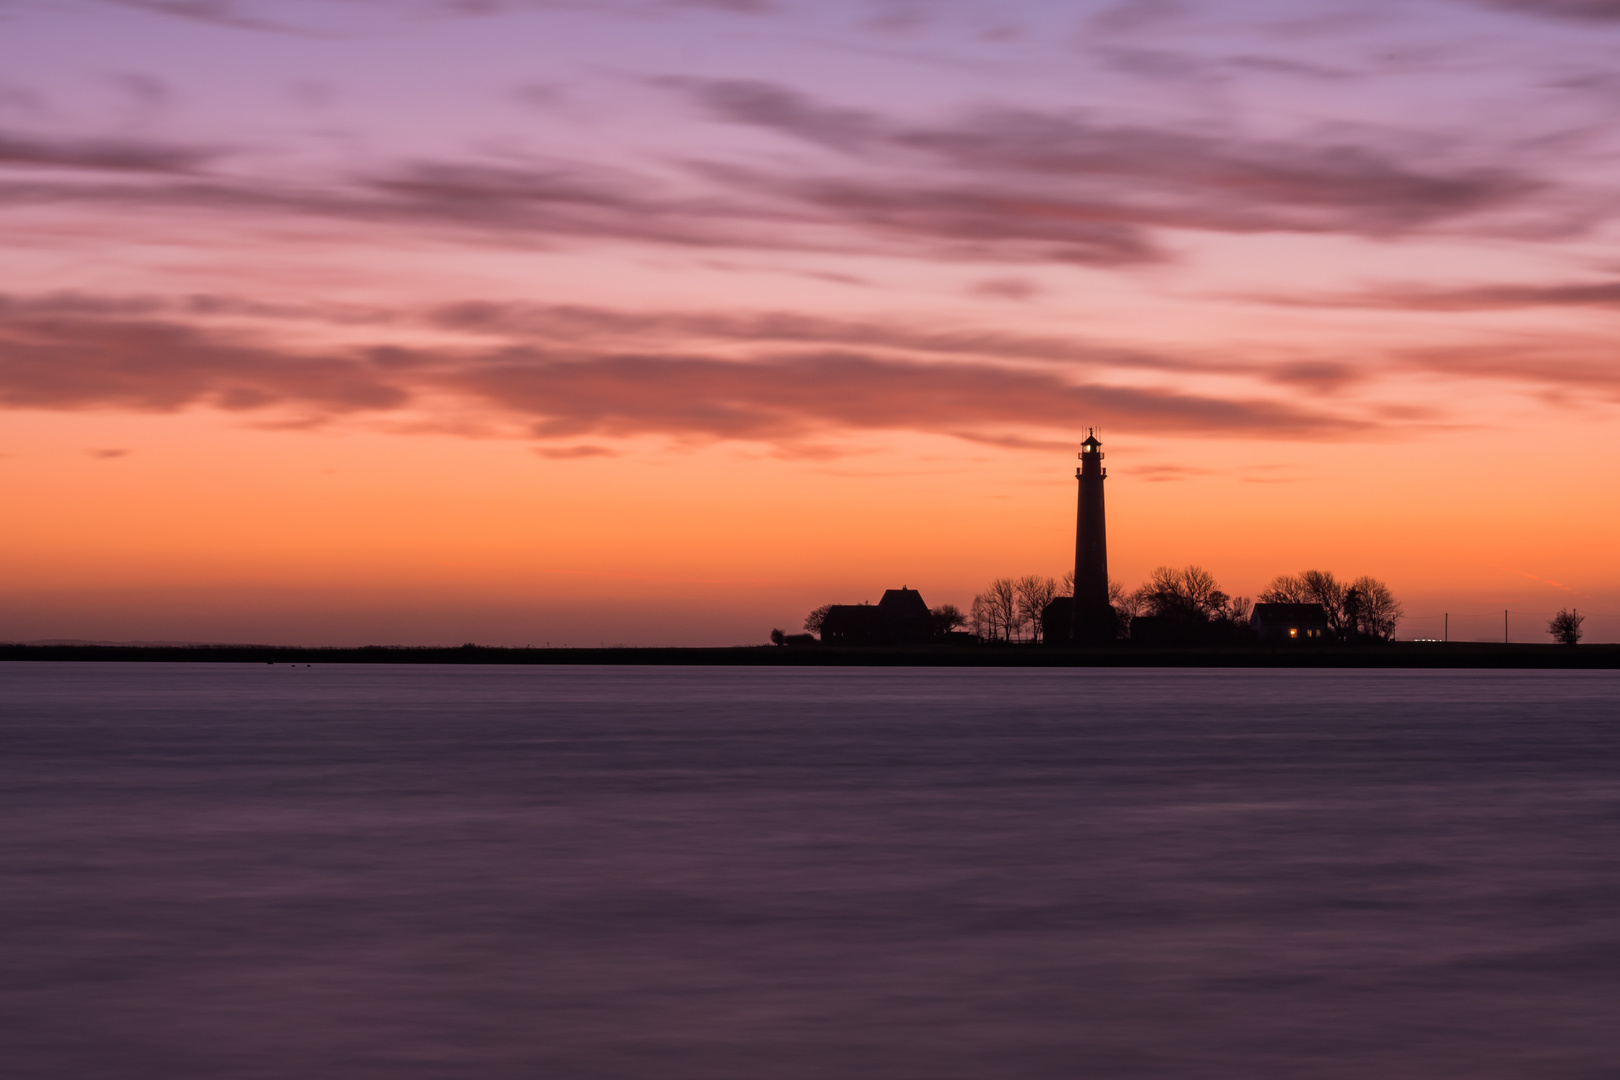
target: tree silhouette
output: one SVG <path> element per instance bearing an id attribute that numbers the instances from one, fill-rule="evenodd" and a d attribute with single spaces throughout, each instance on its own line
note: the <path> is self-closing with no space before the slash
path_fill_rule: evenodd
<path id="1" fill-rule="evenodd" d="M 994 640 L 996 635 L 988 604 L 984 594 L 978 594 L 973 599 L 968 616 L 968 625 L 971 631 L 982 640 Z"/>
<path id="2" fill-rule="evenodd" d="M 1259 595 L 1258 600 L 1262 603 L 1308 603 L 1316 599 L 1308 594 L 1305 584 L 1301 576 L 1283 574 L 1276 577 Z"/>
<path id="3" fill-rule="evenodd" d="M 1585 617 L 1579 615 L 1577 611 L 1572 609 L 1562 609 L 1549 621 L 1548 631 L 1558 642 L 1571 647 L 1576 646 L 1583 635 L 1582 626 Z"/>
<path id="4" fill-rule="evenodd" d="M 1115 616 L 1117 634 L 1123 638 L 1128 638 L 1132 621 L 1140 612 L 1141 605 L 1135 593 L 1127 593 L 1119 581 L 1110 579 L 1108 589 L 1109 601 Z"/>
<path id="5" fill-rule="evenodd" d="M 1307 596 L 1311 600 L 1320 603 L 1327 613 L 1330 627 L 1335 634 L 1342 637 L 1348 632 L 1344 605 L 1348 587 L 1338 581 L 1331 572 L 1308 570 L 1299 575 Z"/>
<path id="6" fill-rule="evenodd" d="M 1147 581 L 1133 595 L 1132 599 L 1139 610 L 1147 614 L 1202 621 L 1223 617 L 1228 609 L 1229 597 L 1219 589 L 1214 577 L 1206 569 L 1194 565 L 1179 569 L 1162 566 L 1154 570 Z"/>
<path id="7" fill-rule="evenodd" d="M 785 642 L 785 635 L 783 631 L 779 629 L 773 629 L 770 633 L 770 639 L 773 645 L 782 646 Z"/>
<path id="8" fill-rule="evenodd" d="M 1359 632 L 1362 606 L 1362 591 L 1352 584 L 1346 591 L 1342 601 L 1343 621 L 1350 635 L 1354 636 Z"/>
<path id="9" fill-rule="evenodd" d="M 949 634 L 968 622 L 968 616 L 953 604 L 945 604 L 933 609 L 930 613 L 935 621 L 938 633 L 942 635 Z"/>
<path id="10" fill-rule="evenodd" d="M 1260 595 L 1259 600 L 1265 603 L 1319 603 L 1326 610 L 1331 628 L 1338 634 L 1345 631 L 1344 603 L 1348 587 L 1338 581 L 1330 571 L 1308 570 L 1298 575 L 1278 575 Z"/>
<path id="11" fill-rule="evenodd" d="M 1337 580 L 1330 571 L 1308 570 L 1296 575 L 1278 575 L 1258 597 L 1261 603 L 1319 603 L 1326 612 L 1330 628 L 1337 637 L 1348 638 L 1360 635 L 1383 640 L 1391 640 L 1404 609 L 1386 584 L 1372 577 L 1363 575 L 1347 585 Z"/>
<path id="12" fill-rule="evenodd" d="M 808 614 L 804 623 L 804 630 L 820 635 L 826 617 L 832 605 L 821 605 Z"/>
<path id="13" fill-rule="evenodd" d="M 1017 611 L 1020 627 L 1029 626 L 1032 640 L 1039 641 L 1042 628 L 1042 612 L 1057 594 L 1058 584 L 1053 578 L 1040 575 L 1027 575 L 1018 579 L 1014 584 L 1017 601 Z"/>
<path id="14" fill-rule="evenodd" d="M 1019 615 L 1017 585 L 1013 579 L 1003 577 L 993 580 L 983 595 L 985 616 L 992 640 L 999 639 L 1010 642 L 1021 629 L 1021 621 Z"/>
<path id="15" fill-rule="evenodd" d="M 1385 583 L 1369 576 L 1364 575 L 1355 579 L 1346 593 L 1345 616 L 1350 632 L 1385 641 L 1392 640 L 1398 623 L 1404 614 L 1404 608 Z M 1356 594 L 1355 614 L 1350 613 L 1349 595 Z"/>

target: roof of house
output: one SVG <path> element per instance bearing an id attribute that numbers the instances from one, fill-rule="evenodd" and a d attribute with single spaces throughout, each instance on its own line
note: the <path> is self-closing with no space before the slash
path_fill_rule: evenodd
<path id="1" fill-rule="evenodd" d="M 895 617 L 928 617 L 929 609 L 917 590 L 903 588 L 886 590 L 877 607 L 889 615 Z"/>
<path id="2" fill-rule="evenodd" d="M 1328 620 L 1325 608 L 1319 603 L 1255 603 L 1250 619 L 1251 623 L 1267 622 L 1280 623 L 1317 623 L 1325 625 Z"/>

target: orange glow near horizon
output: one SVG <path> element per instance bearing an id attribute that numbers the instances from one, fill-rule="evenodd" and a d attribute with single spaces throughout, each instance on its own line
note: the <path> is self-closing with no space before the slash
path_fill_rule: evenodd
<path id="1" fill-rule="evenodd" d="M 966 604 L 991 576 L 1036 572 L 1061 575 L 1072 559 L 1073 455 L 991 451 L 919 436 L 837 459 L 787 458 L 726 446 L 684 449 L 626 446 L 623 456 L 549 462 L 516 441 L 364 432 L 289 433 L 242 428 L 206 415 L 134 417 L 12 415 L 38 439 L 0 462 L 14 504 L 31 508 L 0 540 L 0 555 L 12 572 L 5 637 L 188 639 L 186 617 L 149 611 L 164 633 L 135 633 L 140 620 L 124 607 L 174 592 L 231 609 L 211 616 L 240 641 L 278 637 L 324 645 L 385 641 L 398 612 L 411 612 L 411 643 L 449 641 L 430 630 L 435 609 L 468 628 L 459 636 L 501 645 L 567 638 L 571 623 L 625 643 L 746 643 L 751 625 L 789 625 L 819 602 L 873 599 L 887 586 L 918 586 L 930 602 Z M 1577 438 L 1506 456 L 1499 430 L 1420 443 L 1290 445 L 1286 464 L 1271 444 L 1108 441 L 1112 576 L 1132 586 L 1158 565 L 1205 564 L 1231 592 L 1251 596 L 1276 574 L 1317 566 L 1389 580 L 1414 617 L 1456 608 L 1460 637 L 1468 610 L 1614 607 L 1610 552 L 1617 511 L 1581 493 L 1618 482 L 1613 462 Z M 1586 458 L 1592 472 L 1545 482 L 1556 460 Z M 55 602 L 71 617 L 35 623 Z M 505 611 L 480 632 L 476 611 Z"/>

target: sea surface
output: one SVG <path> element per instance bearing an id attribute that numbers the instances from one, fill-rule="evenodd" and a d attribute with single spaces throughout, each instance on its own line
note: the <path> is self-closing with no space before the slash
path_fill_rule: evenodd
<path id="1" fill-rule="evenodd" d="M 9 1078 L 668 1078 L 1538 1078 L 1620 1076 L 1620 675 L 1604 672 L 807 669 L 0 663 L 0 1073 Z"/>

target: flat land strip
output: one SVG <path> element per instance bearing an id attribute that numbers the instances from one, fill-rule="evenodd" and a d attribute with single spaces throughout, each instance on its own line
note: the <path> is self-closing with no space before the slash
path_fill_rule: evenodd
<path id="1" fill-rule="evenodd" d="M 879 647 L 789 646 L 606 648 L 395 647 L 323 648 L 241 645 L 154 646 L 82 644 L 0 645 L 0 661 L 197 662 L 286 664 L 550 664 L 707 666 L 1109 667 L 1435 668 L 1528 669 L 1620 669 L 1620 644 L 1599 644 L 1570 647 L 1552 644 L 1422 643 L 1399 642 L 1375 646 L 1156 648 L 1126 645 L 1091 649 L 1012 645 Z"/>

